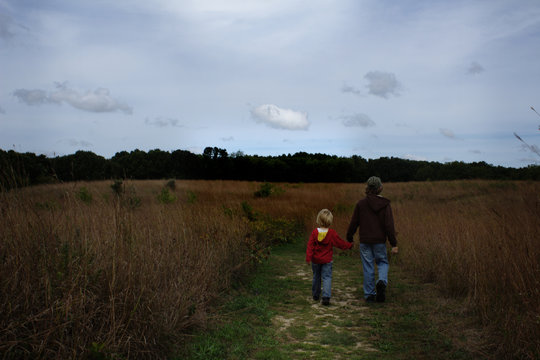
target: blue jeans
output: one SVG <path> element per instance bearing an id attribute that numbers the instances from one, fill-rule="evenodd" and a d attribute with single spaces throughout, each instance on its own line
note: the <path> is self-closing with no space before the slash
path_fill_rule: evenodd
<path id="1" fill-rule="evenodd" d="M 322 298 L 331 298 L 332 267 L 332 262 L 324 264 L 318 264 L 312 263 L 313 276 L 312 287 L 312 294 L 314 298 L 319 298 L 321 294 L 321 281 L 322 283 Z"/>
<path id="2" fill-rule="evenodd" d="M 360 243 L 360 251 L 363 268 L 363 289 L 365 298 L 371 295 L 376 295 L 375 278 L 375 269 L 374 264 L 377 264 L 378 276 L 378 281 L 381 280 L 387 285 L 388 281 L 388 272 L 389 266 L 388 262 L 386 245 L 385 243 L 379 244 L 370 244 Z"/>

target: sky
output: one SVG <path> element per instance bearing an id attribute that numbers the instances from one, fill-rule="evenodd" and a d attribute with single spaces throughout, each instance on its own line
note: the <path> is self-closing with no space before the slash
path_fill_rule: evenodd
<path id="1" fill-rule="evenodd" d="M 85 150 L 109 158 L 122 151 L 161 149 L 165 151 L 186 150 L 200 154 L 206 146 L 227 149 L 228 153 L 266 156 L 304 152 L 373 159 L 388 157 L 443 162 L 482 162 L 509 167 L 522 167 L 540 163 L 540 115 L 532 109 L 540 110 L 540 0 L 243 0 L 74 0 L 0 0 L 0 148 L 55 157 Z"/>

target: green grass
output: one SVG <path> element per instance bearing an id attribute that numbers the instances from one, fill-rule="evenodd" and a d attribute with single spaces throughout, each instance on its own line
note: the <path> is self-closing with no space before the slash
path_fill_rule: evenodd
<path id="1" fill-rule="evenodd" d="M 457 302 L 442 301 L 433 285 L 422 284 L 401 271 L 398 264 L 391 264 L 387 303 L 366 304 L 363 299 L 361 265 L 355 250 L 334 256 L 332 293 L 331 306 L 325 307 L 311 299 L 311 268 L 304 263 L 305 246 L 301 243 L 292 243 L 275 248 L 270 256 L 245 283 L 232 292 L 221 307 L 215 323 L 195 337 L 185 353 L 178 358 L 187 359 L 386 359 L 472 359 L 476 357 L 467 349 L 458 330 L 449 330 L 455 323 L 464 324 L 456 320 L 463 314 Z"/>

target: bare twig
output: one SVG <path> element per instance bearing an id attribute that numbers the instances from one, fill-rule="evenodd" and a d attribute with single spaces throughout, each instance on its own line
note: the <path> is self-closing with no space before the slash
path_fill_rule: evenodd
<path id="1" fill-rule="evenodd" d="M 540 116 L 540 113 L 537 112 L 533 106 L 530 106 L 531 110 L 535 112 L 536 114 Z M 538 129 L 540 130 L 540 125 Z"/>
<path id="2" fill-rule="evenodd" d="M 523 143 L 523 146 L 532 152 L 539 156 L 540 156 L 540 149 L 535 145 L 530 145 L 526 142 L 515 132 L 513 133 L 516 138 Z M 540 116 L 540 113 L 537 112 L 533 106 L 530 106 L 530 109 Z M 540 126 L 539 129 L 540 131 Z"/>
<path id="3" fill-rule="evenodd" d="M 539 113 L 535 110 L 533 106 L 529 107 L 532 109 L 530 110 L 533 110 L 536 114 L 540 116 L 540 113 Z"/>
<path id="4" fill-rule="evenodd" d="M 540 149 L 535 145 L 530 145 L 522 139 L 519 135 L 514 132 L 514 136 L 525 145 L 523 146 L 525 147 L 539 156 L 540 156 Z"/>

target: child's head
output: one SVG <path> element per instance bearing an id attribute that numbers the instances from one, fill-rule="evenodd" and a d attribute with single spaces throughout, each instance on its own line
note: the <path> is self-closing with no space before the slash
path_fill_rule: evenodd
<path id="1" fill-rule="evenodd" d="M 379 195 L 382 192 L 383 186 L 380 178 L 375 176 L 371 176 L 367 181 L 367 186 L 365 192 L 367 194 Z"/>
<path id="2" fill-rule="evenodd" d="M 333 216 L 331 212 L 327 209 L 323 209 L 318 213 L 316 221 L 317 225 L 321 227 L 328 228 L 331 226 L 333 220 Z"/>

